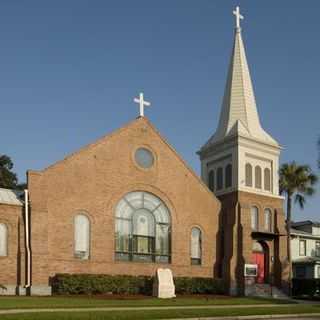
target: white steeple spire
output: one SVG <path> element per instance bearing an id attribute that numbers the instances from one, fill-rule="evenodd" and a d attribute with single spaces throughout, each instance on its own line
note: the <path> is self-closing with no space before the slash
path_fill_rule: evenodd
<path id="1" fill-rule="evenodd" d="M 220 141 L 229 136 L 238 135 L 245 136 L 272 145 L 278 146 L 278 144 L 269 134 L 265 132 L 261 126 L 257 110 L 254 92 L 246 57 L 245 50 L 241 34 L 240 21 L 243 17 L 240 13 L 239 6 L 233 12 L 236 17 L 236 27 L 235 31 L 234 42 L 224 95 L 218 127 L 215 134 L 209 140 L 204 147 L 205 149 L 210 145 Z"/>

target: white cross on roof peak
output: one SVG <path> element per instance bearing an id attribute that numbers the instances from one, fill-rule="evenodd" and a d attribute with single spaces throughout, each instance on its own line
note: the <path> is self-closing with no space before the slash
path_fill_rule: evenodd
<path id="1" fill-rule="evenodd" d="M 240 9 L 238 5 L 235 10 L 233 12 L 234 16 L 235 14 L 236 20 L 236 29 L 239 30 L 241 29 L 240 24 L 240 20 L 243 20 L 244 18 L 240 13 Z"/>

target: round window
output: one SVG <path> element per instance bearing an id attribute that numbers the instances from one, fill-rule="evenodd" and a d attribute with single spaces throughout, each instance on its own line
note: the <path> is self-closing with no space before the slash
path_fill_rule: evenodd
<path id="1" fill-rule="evenodd" d="M 150 168 L 153 164 L 154 162 L 154 158 L 152 152 L 145 148 L 140 148 L 136 150 L 135 155 L 135 159 L 138 165 L 143 168 Z"/>

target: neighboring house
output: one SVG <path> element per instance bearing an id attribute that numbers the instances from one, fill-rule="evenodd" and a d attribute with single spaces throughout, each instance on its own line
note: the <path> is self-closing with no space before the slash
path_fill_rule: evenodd
<path id="1" fill-rule="evenodd" d="M 304 221 L 292 223 L 291 238 L 292 236 L 291 245 L 292 254 L 293 270 L 293 278 L 320 278 L 320 222 Z"/>

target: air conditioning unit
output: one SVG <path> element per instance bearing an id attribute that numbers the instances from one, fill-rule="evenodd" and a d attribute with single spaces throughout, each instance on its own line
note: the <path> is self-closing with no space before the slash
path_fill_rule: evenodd
<path id="1" fill-rule="evenodd" d="M 247 277 L 257 277 L 258 272 L 258 268 L 257 264 L 245 264 L 244 272 L 244 276 Z"/>

